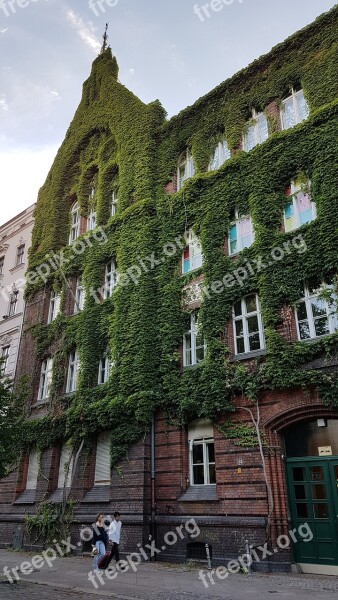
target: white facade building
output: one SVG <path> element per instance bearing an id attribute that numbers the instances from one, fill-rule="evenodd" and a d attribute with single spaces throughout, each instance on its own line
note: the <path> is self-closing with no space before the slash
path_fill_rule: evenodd
<path id="1" fill-rule="evenodd" d="M 24 313 L 24 294 L 25 276 L 28 260 L 28 250 L 31 244 L 31 237 L 34 219 L 33 215 L 36 204 L 34 204 L 0 227 L 0 355 L 3 359 L 1 374 L 14 379 Z"/>

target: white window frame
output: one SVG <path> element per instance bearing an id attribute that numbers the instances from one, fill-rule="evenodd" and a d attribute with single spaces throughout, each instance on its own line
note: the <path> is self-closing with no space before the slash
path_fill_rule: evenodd
<path id="1" fill-rule="evenodd" d="M 208 438 L 210 439 L 192 440 L 190 442 L 190 450 L 189 454 L 190 460 L 190 483 L 192 486 L 199 485 L 215 485 L 215 483 L 210 483 L 210 476 L 209 465 L 215 465 L 215 461 L 209 461 L 209 454 L 208 445 L 212 444 L 214 447 L 214 438 Z M 204 478 L 204 484 L 194 482 L 194 473 L 193 452 L 193 448 L 198 445 L 203 446 L 203 456 Z"/>
<path id="2" fill-rule="evenodd" d="M 46 358 L 42 363 L 41 368 L 39 385 L 38 394 L 38 399 L 37 397 L 38 402 L 42 401 L 48 398 L 50 394 L 50 389 L 52 381 L 53 365 L 53 358 Z"/>
<path id="3" fill-rule="evenodd" d="M 248 354 L 261 351 L 265 349 L 265 340 L 263 324 L 260 305 L 259 298 L 258 294 L 249 294 L 241 298 L 241 315 L 237 316 L 235 315 L 235 311 L 233 306 L 233 326 L 235 349 L 235 355 L 240 356 L 244 354 Z M 250 349 L 250 336 L 248 328 L 248 318 L 257 316 L 258 322 L 258 330 L 260 342 L 260 348 L 255 350 Z M 244 352 L 238 352 L 237 342 L 236 325 L 236 321 L 243 321 L 243 330 L 244 348 Z M 256 310 L 249 313 L 247 313 L 246 298 L 253 295 L 254 295 L 256 299 Z"/>
<path id="4" fill-rule="evenodd" d="M 38 477 L 40 464 L 40 452 L 36 449 L 32 449 L 29 455 L 29 459 L 26 482 L 26 490 L 36 490 L 37 486 Z"/>
<path id="5" fill-rule="evenodd" d="M 300 221 L 300 213 L 298 209 L 297 200 L 297 196 L 302 190 L 302 185 L 297 183 L 297 181 L 291 181 L 291 196 L 289 197 L 287 196 L 289 203 L 292 200 L 294 215 L 294 222 L 295 226 L 287 231 L 287 219 L 285 213 L 285 207 L 283 211 L 284 228 L 285 232 L 289 233 L 296 230 L 303 225 Z M 307 185 L 309 191 L 308 193 L 310 197 L 311 202 L 311 206 L 313 218 L 308 223 L 312 222 L 316 219 L 317 215 L 317 211 L 316 204 L 311 198 L 311 182 L 312 181 L 308 180 Z"/>
<path id="6" fill-rule="evenodd" d="M 114 189 L 112 193 L 111 212 L 111 216 L 115 216 L 117 213 L 118 201 L 118 197 L 116 189 L 115 191 Z"/>
<path id="7" fill-rule="evenodd" d="M 97 437 L 97 441 L 96 452 L 95 465 L 94 486 L 110 485 L 111 481 L 111 461 L 110 457 L 111 439 L 111 433 L 107 431 L 100 433 Z M 102 455 L 106 456 L 105 457 L 105 461 L 102 460 Z"/>
<path id="8" fill-rule="evenodd" d="M 25 248 L 25 244 L 21 244 L 17 247 L 16 262 L 15 266 L 18 267 L 23 265 L 24 264 Z"/>
<path id="9" fill-rule="evenodd" d="M 184 250 L 182 254 L 182 274 L 186 274 L 198 269 L 203 266 L 203 257 L 202 246 L 200 241 L 198 237 L 192 230 L 190 230 L 187 237 L 187 245 Z M 185 263 L 184 255 L 186 248 L 189 248 L 189 253 L 190 269 L 187 271 L 184 270 L 184 261 Z"/>
<path id="10" fill-rule="evenodd" d="M 67 378 L 66 389 L 66 393 L 68 394 L 76 392 L 77 388 L 78 380 L 78 376 L 80 365 L 78 354 L 76 350 L 74 350 L 69 354 L 68 365 Z"/>
<path id="11" fill-rule="evenodd" d="M 205 359 L 206 351 L 206 343 L 203 337 L 203 345 L 197 346 L 198 324 L 198 312 L 196 311 L 190 315 L 190 330 L 185 333 L 183 337 L 183 367 L 189 367 L 194 366 L 201 363 L 203 361 L 197 361 L 197 350 L 203 348 L 204 354 L 203 360 Z M 189 362 L 188 355 L 189 351 L 191 360 Z M 190 350 L 189 348 L 188 339 L 190 342 Z"/>
<path id="12" fill-rule="evenodd" d="M 95 229 L 97 225 L 96 224 L 96 210 L 92 209 L 89 214 L 89 215 L 87 219 L 87 231 L 91 231 Z"/>
<path id="13" fill-rule="evenodd" d="M 193 157 L 190 151 L 187 149 L 184 155 L 182 155 L 178 163 L 177 172 L 177 189 L 178 191 L 183 188 L 184 183 L 189 179 L 194 176 L 195 172 Z M 184 167 L 184 173 L 182 177 L 181 171 Z"/>
<path id="14" fill-rule="evenodd" d="M 116 267 L 116 263 L 114 259 L 112 259 L 106 264 L 105 271 L 105 275 L 103 295 L 104 299 L 107 299 L 111 297 L 114 289 L 115 289 L 118 283 L 118 272 Z"/>
<path id="15" fill-rule="evenodd" d="M 68 443 L 64 443 L 61 449 L 59 465 L 58 480 L 57 488 L 62 490 L 65 486 L 69 490 L 72 476 L 73 467 L 74 463 L 74 454 L 72 457 L 72 446 Z"/>
<path id="16" fill-rule="evenodd" d="M 108 381 L 110 373 L 111 365 L 110 357 L 109 356 L 108 351 L 101 359 L 99 363 L 98 380 L 98 385 L 102 385 L 106 383 Z"/>
<path id="17" fill-rule="evenodd" d="M 73 314 L 77 314 L 83 310 L 85 303 L 85 289 L 83 285 L 82 281 L 80 277 L 78 277 L 76 281 L 75 295 L 74 302 Z"/>
<path id="18" fill-rule="evenodd" d="M 243 139 L 243 147 L 244 151 L 249 152 L 255 147 L 268 139 L 269 135 L 268 121 L 266 116 L 264 112 L 257 112 L 254 108 L 252 111 L 252 119 L 246 124 Z M 261 139 L 260 127 L 259 124 L 261 119 L 264 119 L 266 127 L 266 137 L 263 139 Z M 254 145 L 249 147 L 248 142 L 248 132 L 251 128 L 253 130 L 255 142 Z"/>
<path id="19" fill-rule="evenodd" d="M 295 126 L 307 119 L 310 113 L 309 109 L 308 104 L 304 95 L 304 90 L 302 89 L 295 91 L 293 87 L 291 90 L 291 95 L 286 98 L 282 101 L 282 107 L 280 113 L 281 122 L 282 130 L 286 130 L 290 129 Z M 284 110 L 287 102 L 289 102 L 292 98 L 293 104 L 293 110 L 295 118 L 295 124 L 287 127 L 286 126 L 283 116 L 285 111 Z M 302 118 L 299 109 L 298 97 L 301 95 L 306 103 L 308 113 L 306 117 Z"/>
<path id="20" fill-rule="evenodd" d="M 6 374 L 8 370 L 8 368 L 10 353 L 11 345 L 7 345 L 2 347 L 1 354 L 2 362 L 0 375 L 2 376 Z"/>
<path id="21" fill-rule="evenodd" d="M 19 298 L 19 291 L 17 290 L 13 290 L 10 295 L 8 309 L 8 317 L 12 317 L 16 315 L 17 314 L 17 310 Z"/>
<path id="22" fill-rule="evenodd" d="M 255 238 L 255 234 L 253 225 L 253 221 L 251 215 L 243 215 L 239 216 L 238 210 L 235 210 L 235 219 L 231 221 L 229 225 L 228 242 L 228 250 L 230 256 L 234 256 L 243 250 L 243 249 L 251 247 L 253 245 Z M 240 233 L 241 222 L 245 219 L 250 220 L 251 226 L 252 243 L 248 246 L 244 246 L 242 242 L 243 241 L 243 237 Z M 231 252 L 230 228 L 234 225 L 236 225 L 237 243 L 237 248 L 235 252 Z"/>
<path id="23" fill-rule="evenodd" d="M 188 433 L 189 447 L 189 475 L 190 485 L 216 485 L 216 480 L 214 483 L 210 483 L 210 478 L 209 465 L 215 464 L 215 461 L 209 461 L 207 446 L 209 444 L 214 444 L 214 428 L 211 421 L 199 419 L 200 420 L 195 421 L 189 425 Z M 203 447 L 204 484 L 196 483 L 194 481 L 194 473 L 193 468 L 194 464 L 193 459 L 193 449 L 195 445 L 202 445 Z M 215 454 L 215 445 L 214 447 L 214 456 Z M 216 477 L 216 468 L 215 470 L 215 479 Z"/>
<path id="24" fill-rule="evenodd" d="M 54 290 L 51 290 L 49 308 L 48 319 L 47 323 L 49 324 L 53 322 L 56 319 L 60 312 L 61 301 L 61 297 L 59 293 L 58 295 Z"/>
<path id="25" fill-rule="evenodd" d="M 80 211 L 78 202 L 75 202 L 71 210 L 71 227 L 69 237 L 69 245 L 72 245 L 80 235 Z"/>
<path id="26" fill-rule="evenodd" d="M 228 146 L 226 139 L 224 139 L 218 143 L 215 148 L 208 166 L 208 171 L 213 171 L 219 169 L 225 162 L 231 158 L 231 152 Z"/>
<path id="27" fill-rule="evenodd" d="M 338 324 L 337 305 L 338 299 L 334 299 L 334 305 L 333 310 L 330 306 L 329 302 L 319 297 L 322 290 L 327 290 L 331 288 L 324 282 L 322 282 L 320 288 L 318 288 L 317 293 L 310 293 L 308 283 L 304 283 L 304 297 L 297 302 L 294 307 L 297 330 L 298 340 L 303 342 L 303 341 L 315 339 L 321 339 L 338 331 Z M 315 298 L 319 299 L 323 302 L 326 313 L 329 329 L 329 333 L 320 336 L 316 334 L 315 325 L 315 321 L 324 317 L 326 315 L 319 316 L 315 318 L 312 311 L 311 300 Z M 305 320 L 308 322 L 310 337 L 308 338 L 301 338 L 299 324 Z M 300 303 L 305 303 L 307 319 L 298 320 L 297 307 Z"/>

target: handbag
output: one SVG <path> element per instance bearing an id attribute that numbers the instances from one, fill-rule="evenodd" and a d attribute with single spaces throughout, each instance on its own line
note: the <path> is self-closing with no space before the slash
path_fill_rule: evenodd
<path id="1" fill-rule="evenodd" d="M 111 552 L 109 549 L 103 556 L 98 563 L 98 568 L 101 569 L 106 569 L 108 565 L 108 560 L 111 554 Z"/>

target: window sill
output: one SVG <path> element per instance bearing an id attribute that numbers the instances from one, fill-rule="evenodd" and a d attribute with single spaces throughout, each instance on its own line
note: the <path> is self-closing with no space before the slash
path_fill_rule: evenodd
<path id="1" fill-rule="evenodd" d="M 183 365 L 183 372 L 187 370 L 189 370 L 198 368 L 203 365 L 205 361 L 203 360 L 204 361 L 190 365 Z"/>
<path id="2" fill-rule="evenodd" d="M 21 316 L 22 316 L 23 313 L 22 312 L 9 316 L 3 316 L 1 322 L 3 323 L 12 320 Z"/>
<path id="3" fill-rule="evenodd" d="M 179 498 L 178 497 L 178 502 L 218 502 L 220 499 L 217 494 L 216 489 L 216 484 L 210 484 L 208 485 L 190 485 L 184 494 Z"/>
<path id="4" fill-rule="evenodd" d="M 261 350 L 254 351 L 252 352 L 235 355 L 230 360 L 230 362 L 236 362 L 243 361 L 255 358 L 256 357 L 263 356 L 267 353 L 265 349 L 261 349 Z"/>
<path id="5" fill-rule="evenodd" d="M 109 503 L 111 499 L 111 492 L 110 485 L 95 485 L 86 493 L 84 497 L 80 502 L 84 504 L 86 503 L 90 504 L 103 503 Z"/>
<path id="6" fill-rule="evenodd" d="M 19 265 L 16 265 L 16 266 L 10 269 L 9 270 L 10 273 L 14 273 L 25 267 L 25 263 L 24 262 Z"/>
<path id="7" fill-rule="evenodd" d="M 35 504 L 36 495 L 36 491 L 35 489 L 33 490 L 26 490 L 20 494 L 13 504 L 15 505 L 28 504 Z"/>

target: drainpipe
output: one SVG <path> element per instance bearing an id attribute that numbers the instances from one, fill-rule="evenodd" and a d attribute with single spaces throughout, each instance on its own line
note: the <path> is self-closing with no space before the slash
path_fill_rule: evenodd
<path id="1" fill-rule="evenodd" d="M 151 481 L 151 513 L 150 536 L 150 542 L 154 540 L 156 541 L 156 532 L 155 509 L 155 413 L 154 411 L 152 416 L 151 435 L 151 454 L 150 459 Z M 156 560 L 156 556 L 152 556 L 150 561 L 154 562 Z"/>

